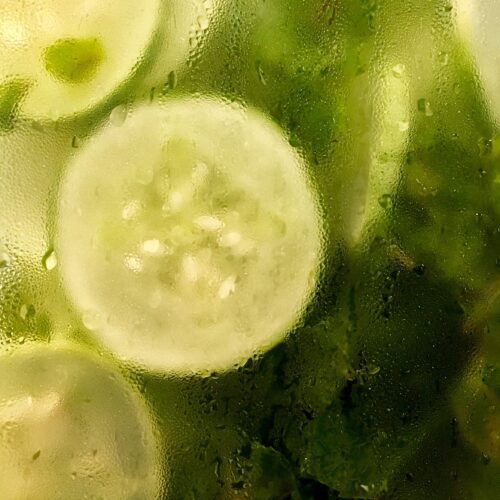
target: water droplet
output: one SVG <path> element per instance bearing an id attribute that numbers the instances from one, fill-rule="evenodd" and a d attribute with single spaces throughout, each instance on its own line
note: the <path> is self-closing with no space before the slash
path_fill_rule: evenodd
<path id="1" fill-rule="evenodd" d="M 11 262 L 11 259 L 9 255 L 5 252 L 0 251 L 0 269 L 10 266 Z"/>
<path id="2" fill-rule="evenodd" d="M 221 479 L 221 472 L 222 460 L 220 457 L 216 457 L 214 467 L 214 472 L 217 478 Z"/>
<path id="3" fill-rule="evenodd" d="M 177 87 L 178 79 L 177 74 L 175 71 L 171 71 L 168 76 L 168 84 L 169 88 L 173 90 L 174 89 Z"/>
<path id="4" fill-rule="evenodd" d="M 438 55 L 438 61 L 440 65 L 444 66 L 448 65 L 449 59 L 449 54 L 446 52 L 440 52 Z"/>
<path id="5" fill-rule="evenodd" d="M 375 375 L 379 373 L 381 369 L 380 367 L 372 364 L 369 364 L 367 367 L 368 374 L 371 375 Z"/>
<path id="6" fill-rule="evenodd" d="M 57 265 L 57 257 L 53 248 L 50 248 L 45 254 L 42 258 L 42 264 L 47 271 L 50 271 L 54 269 Z"/>
<path id="7" fill-rule="evenodd" d="M 109 120 L 112 125 L 117 126 L 121 126 L 126 120 L 128 114 L 128 110 L 126 105 L 119 105 L 113 109 L 110 114 Z"/>
<path id="8" fill-rule="evenodd" d="M 384 194 L 379 197 L 378 202 L 381 207 L 385 209 L 388 209 L 392 207 L 392 198 L 390 194 Z"/>
<path id="9" fill-rule="evenodd" d="M 482 156 L 486 156 L 490 155 L 493 149 L 493 140 L 490 138 L 481 137 L 478 141 L 479 155 Z"/>
<path id="10" fill-rule="evenodd" d="M 399 131 L 404 132 L 406 132 L 409 128 L 409 122 L 405 121 L 406 122 L 401 121 L 397 123 L 399 124 L 398 125 Z"/>
<path id="11" fill-rule="evenodd" d="M 483 452 L 481 455 L 481 463 L 484 465 L 488 465 L 490 463 L 491 459 L 491 457 L 487 454 Z"/>
<path id="12" fill-rule="evenodd" d="M 224 280 L 219 288 L 218 293 L 219 298 L 223 300 L 227 298 L 232 294 L 235 292 L 236 286 L 236 276 L 232 275 L 233 276 L 230 276 Z"/>
<path id="13" fill-rule="evenodd" d="M 257 74 L 262 85 L 267 85 L 267 82 L 265 78 L 264 73 L 262 66 L 261 61 L 257 61 L 255 66 L 256 68 Z"/>
<path id="14" fill-rule="evenodd" d="M 419 264 L 413 268 L 413 272 L 418 275 L 421 276 L 425 274 L 425 269 L 426 269 L 424 264 Z"/>
<path id="15" fill-rule="evenodd" d="M 43 124 L 35 120 L 31 122 L 31 127 L 35 130 L 39 132 L 44 132 L 45 130 L 45 128 Z"/>
<path id="16" fill-rule="evenodd" d="M 35 314 L 35 309 L 33 305 L 31 304 L 23 304 L 20 309 L 19 314 L 22 319 L 25 320 L 32 318 Z"/>
<path id="17" fill-rule="evenodd" d="M 402 64 L 397 64 L 392 68 L 392 72 L 395 78 L 401 78 L 403 75 L 405 71 L 405 66 Z"/>
<path id="18" fill-rule="evenodd" d="M 208 17 L 204 15 L 200 15 L 197 19 L 198 28 L 204 31 L 205 30 L 209 27 L 209 21 Z"/>
<path id="19" fill-rule="evenodd" d="M 427 117 L 433 116 L 433 113 L 430 102 L 426 99 L 425 98 L 420 98 L 422 99 L 419 99 L 417 104 L 418 108 L 418 111 L 425 114 L 425 116 L 429 116 Z"/>

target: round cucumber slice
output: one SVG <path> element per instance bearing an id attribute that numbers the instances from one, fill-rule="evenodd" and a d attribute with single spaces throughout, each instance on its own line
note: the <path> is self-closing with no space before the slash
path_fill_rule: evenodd
<path id="1" fill-rule="evenodd" d="M 496 0 L 456 0 L 457 26 L 466 45 L 475 59 L 482 83 L 491 106 L 491 110 L 497 121 L 500 120 L 500 53 L 498 49 L 499 42 L 498 29 L 498 21 L 500 17 L 500 2 Z"/>
<path id="2" fill-rule="evenodd" d="M 28 345 L 0 357 L 0 468 L 0 490 L 4 499 L 71 499 L 94 498 L 118 499 L 125 498 L 156 498 L 159 492 L 158 453 L 152 422 L 144 403 L 118 372 L 93 355 L 64 346 Z"/>
<path id="3" fill-rule="evenodd" d="M 148 60 L 150 53 L 155 52 L 155 59 L 161 60 L 163 77 L 187 59 L 190 47 L 190 30 L 201 8 L 201 0 L 166 2 L 156 0 L 108 2 L 101 0 L 87 0 L 80 2 L 69 2 L 65 0 L 33 0 L 25 3 L 14 0 L 2 0 L 0 8 L 0 99 L 2 85 L 12 84 L 12 80 L 26 82 L 28 90 L 19 94 L 21 114 L 34 119 L 59 119 L 94 108 L 97 104 L 114 94 L 118 88 L 131 79 Z"/>
<path id="4" fill-rule="evenodd" d="M 304 163 L 283 136 L 279 128 L 258 111 L 203 98 L 173 100 L 164 104 L 142 105 L 131 111 L 122 126 L 108 125 L 85 146 L 69 165 L 61 186 L 56 247 L 64 284 L 85 324 L 117 355 L 154 371 L 182 373 L 224 371 L 277 344 L 298 321 L 313 292 L 321 257 L 322 233 L 318 203 L 306 176 Z"/>

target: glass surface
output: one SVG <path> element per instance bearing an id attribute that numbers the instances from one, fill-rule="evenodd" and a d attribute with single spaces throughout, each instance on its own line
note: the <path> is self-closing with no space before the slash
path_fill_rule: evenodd
<path id="1" fill-rule="evenodd" d="M 102 499 L 438 499 L 496 500 L 500 487 L 500 0 L 95 0 L 2 0 L 0 4 L 0 497 L 5 500 Z"/>

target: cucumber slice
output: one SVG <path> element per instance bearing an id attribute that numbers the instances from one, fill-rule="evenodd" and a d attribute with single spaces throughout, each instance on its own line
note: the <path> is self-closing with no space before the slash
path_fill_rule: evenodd
<path id="1" fill-rule="evenodd" d="M 16 0 L 2 0 L 0 7 L 0 84 L 13 78 L 20 78 L 31 82 L 30 91 L 24 96 L 20 113 L 32 119 L 57 119 L 67 117 L 93 108 L 100 102 L 112 96 L 123 84 L 127 83 L 150 58 L 150 53 L 155 52 L 155 59 L 161 60 L 163 76 L 174 70 L 188 57 L 192 25 L 202 8 L 202 0 L 167 2 L 156 0 L 107 2 L 102 0 L 86 0 L 82 2 L 69 2 L 65 0 L 33 0 L 29 2 L 20 2 Z"/>
<path id="2" fill-rule="evenodd" d="M 0 357 L 0 430 L 0 490 L 4 499 L 71 499 L 94 498 L 118 499 L 123 498 L 156 498 L 159 492 L 158 457 L 157 446 L 151 419 L 141 399 L 118 372 L 93 355 L 64 346 L 26 345 Z"/>
<path id="3" fill-rule="evenodd" d="M 498 24 L 500 17 L 500 2 L 496 0 L 455 0 L 457 13 L 456 20 L 458 29 L 465 43 L 475 60 L 483 86 L 490 104 L 492 112 L 496 120 L 500 120 L 500 53 L 498 49 L 500 41 L 498 29 Z"/>
<path id="4" fill-rule="evenodd" d="M 182 373 L 224 371 L 270 348 L 282 340 L 299 319 L 313 293 L 321 257 L 322 233 L 317 200 L 307 179 L 303 161 L 285 139 L 280 129 L 258 111 L 203 98 L 173 100 L 164 105 L 142 105 L 132 110 L 121 127 L 111 123 L 82 148 L 69 165 L 61 186 L 56 247 L 64 285 L 86 324 L 117 356 L 156 371 Z"/>
<path id="5" fill-rule="evenodd" d="M 390 219 L 388 212 L 392 205 L 401 175 L 401 168 L 404 154 L 408 147 L 410 119 L 410 102 L 408 80 L 404 66 L 398 64 L 378 78 L 378 84 L 375 90 L 374 109 L 365 110 L 366 102 L 363 96 L 367 95 L 367 85 L 372 84 L 363 80 L 352 87 L 353 97 L 357 102 L 353 103 L 353 108 L 358 107 L 359 117 L 366 123 L 372 122 L 376 124 L 366 130 L 360 127 L 363 132 L 356 165 L 351 170 L 352 184 L 349 194 L 350 199 L 345 203 L 351 208 L 346 215 L 346 240 L 351 249 L 367 241 L 369 233 L 378 224 L 387 224 Z"/>

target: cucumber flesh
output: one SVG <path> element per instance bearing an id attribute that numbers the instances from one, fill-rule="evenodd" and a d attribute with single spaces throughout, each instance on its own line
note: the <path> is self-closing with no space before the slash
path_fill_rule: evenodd
<path id="1" fill-rule="evenodd" d="M 64 347 L 26 345 L 0 357 L 0 429 L 0 489 L 3 498 L 20 499 L 143 498 L 156 498 L 159 492 L 158 457 L 157 445 L 150 416 L 141 399 L 116 370 L 105 365 L 101 359 L 85 352 Z"/>
<path id="2" fill-rule="evenodd" d="M 457 26 L 465 45 L 469 50 L 475 60 L 476 65 L 493 115 L 498 124 L 500 117 L 500 53 L 498 49 L 500 41 L 498 26 L 500 15 L 500 3 L 496 0 L 455 0 L 457 14 L 456 18 Z"/>
<path id="3" fill-rule="evenodd" d="M 260 112 L 204 98 L 171 100 L 165 104 L 141 105 L 130 111 L 124 123 L 116 127 L 112 121 L 73 157 L 61 185 L 56 246 L 64 285 L 83 321 L 116 355 L 151 370 L 184 374 L 228 370 L 280 342 L 299 320 L 314 291 L 322 252 L 322 231 L 317 200 L 306 174 L 304 162 L 283 136 L 281 130 Z"/>

